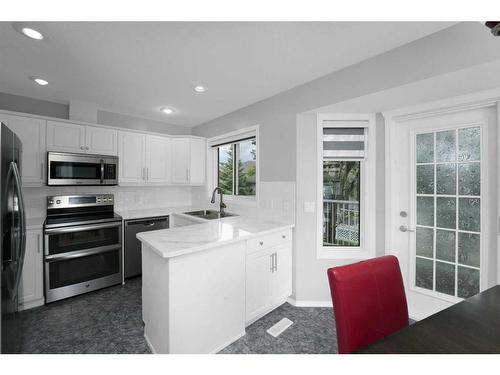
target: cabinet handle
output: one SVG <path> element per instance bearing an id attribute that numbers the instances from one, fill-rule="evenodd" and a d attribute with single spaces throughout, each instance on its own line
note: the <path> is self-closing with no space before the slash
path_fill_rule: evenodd
<path id="1" fill-rule="evenodd" d="M 89 150 L 89 147 L 87 145 L 85 149 L 88 150 Z"/>
<path id="2" fill-rule="evenodd" d="M 44 167 L 43 169 L 44 165 L 45 164 L 41 163 L 41 180 L 43 181 L 44 178 L 43 173 Z"/>
<path id="3" fill-rule="evenodd" d="M 259 244 L 261 246 L 263 246 L 263 241 L 260 241 Z"/>
<path id="4" fill-rule="evenodd" d="M 86 148 L 84 146 L 80 146 L 80 149 L 83 150 Z"/>
<path id="5" fill-rule="evenodd" d="M 149 169 L 150 168 L 146 167 L 146 180 L 149 180 Z"/>
<path id="6" fill-rule="evenodd" d="M 270 257 L 270 271 L 273 272 L 274 272 L 274 264 L 273 255 L 275 254 L 271 254 Z"/>
<path id="7" fill-rule="evenodd" d="M 282 238 L 285 239 L 286 237 L 286 235 L 282 235 Z"/>
<path id="8" fill-rule="evenodd" d="M 275 251 L 274 256 L 274 264 L 275 262 L 274 266 L 274 270 L 276 273 L 277 269 L 277 254 Z"/>
<path id="9" fill-rule="evenodd" d="M 186 169 L 186 181 L 189 181 L 189 169 Z"/>
<path id="10" fill-rule="evenodd" d="M 37 234 L 37 253 L 40 253 L 40 241 L 41 237 L 40 234 Z"/>

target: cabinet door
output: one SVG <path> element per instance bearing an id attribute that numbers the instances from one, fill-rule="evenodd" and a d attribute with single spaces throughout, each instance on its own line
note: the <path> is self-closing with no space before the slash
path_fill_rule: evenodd
<path id="1" fill-rule="evenodd" d="M 271 254 L 267 251 L 262 251 L 247 256 L 246 271 L 246 322 L 249 323 L 267 311 L 270 307 L 272 299 L 271 276 Z"/>
<path id="2" fill-rule="evenodd" d="M 206 141 L 203 139 L 198 139 L 194 138 L 190 140 L 190 185 L 203 185 L 205 182 L 206 156 Z"/>
<path id="3" fill-rule="evenodd" d="M 38 229 L 36 230 L 28 230 L 26 238 L 26 252 L 21 277 L 21 281 L 19 291 L 19 300 L 20 308 L 23 309 L 34 307 L 43 304 L 43 274 L 42 241 L 42 231 Z"/>
<path id="4" fill-rule="evenodd" d="M 189 183 L 189 179 L 190 155 L 190 143 L 188 138 L 172 138 L 172 182 L 174 183 L 185 184 Z"/>
<path id="5" fill-rule="evenodd" d="M 111 129 L 98 127 L 86 126 L 86 150 L 88 153 L 104 155 L 117 155 L 117 137 L 118 131 Z"/>
<path id="6" fill-rule="evenodd" d="M 146 140 L 146 179 L 148 184 L 164 185 L 170 183 L 171 179 L 171 140 L 167 137 L 147 135 Z"/>
<path id="7" fill-rule="evenodd" d="M 145 184 L 145 135 L 139 133 L 129 132 L 122 132 L 120 131 L 118 135 L 119 143 L 118 149 L 119 153 L 119 185 L 140 185 Z"/>
<path id="8" fill-rule="evenodd" d="M 292 294 L 292 247 L 291 242 L 287 244 L 278 246 L 271 251 L 276 254 L 275 256 L 275 270 L 272 274 L 272 304 L 275 305 L 284 301 Z"/>
<path id="9" fill-rule="evenodd" d="M 46 158 L 45 151 L 45 143 L 46 121 L 39 119 L 11 115 L 8 119 L 8 126 L 20 139 L 22 143 L 22 161 L 21 166 L 22 182 L 23 186 L 41 186 L 44 182 L 44 172 Z"/>
<path id="10" fill-rule="evenodd" d="M 86 152 L 85 139 L 85 126 L 75 124 L 51 121 L 47 121 L 47 150 L 53 151 L 72 152 Z"/>

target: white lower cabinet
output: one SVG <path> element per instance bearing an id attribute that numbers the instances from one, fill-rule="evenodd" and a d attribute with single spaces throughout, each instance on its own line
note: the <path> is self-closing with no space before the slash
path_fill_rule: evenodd
<path id="1" fill-rule="evenodd" d="M 292 293 L 292 253 L 291 230 L 279 232 L 264 236 L 260 238 L 255 238 L 247 241 L 246 280 L 246 325 L 250 324 L 286 301 L 286 300 Z"/>
<path id="2" fill-rule="evenodd" d="M 26 241 L 26 250 L 21 277 L 21 280 L 19 290 L 19 310 L 23 310 L 39 306 L 44 304 L 43 283 L 43 237 L 41 229 L 32 229 L 27 230 Z"/>

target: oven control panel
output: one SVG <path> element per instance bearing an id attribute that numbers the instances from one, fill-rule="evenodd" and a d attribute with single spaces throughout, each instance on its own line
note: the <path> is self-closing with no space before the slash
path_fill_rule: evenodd
<path id="1" fill-rule="evenodd" d="M 80 207 L 103 206 L 109 206 L 114 204 L 114 198 L 113 194 L 99 194 L 95 195 L 83 195 L 61 196 L 47 196 L 47 208 L 50 209 Z"/>

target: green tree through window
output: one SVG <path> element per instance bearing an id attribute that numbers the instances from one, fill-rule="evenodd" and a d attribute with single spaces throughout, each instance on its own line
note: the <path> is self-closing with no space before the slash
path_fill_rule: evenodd
<path id="1" fill-rule="evenodd" d="M 256 192 L 256 139 L 251 139 L 224 145 L 218 146 L 217 150 L 218 154 L 218 186 L 222 189 L 224 194 L 234 195 L 254 196 Z"/>

